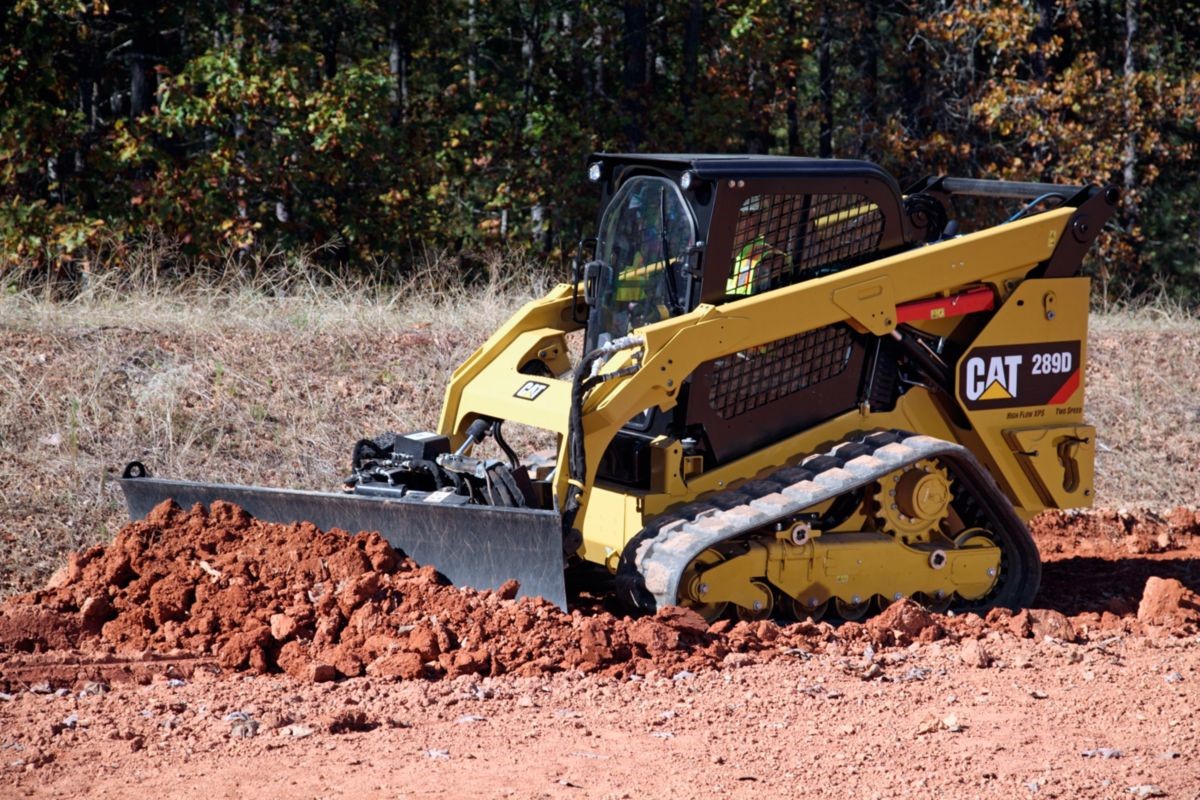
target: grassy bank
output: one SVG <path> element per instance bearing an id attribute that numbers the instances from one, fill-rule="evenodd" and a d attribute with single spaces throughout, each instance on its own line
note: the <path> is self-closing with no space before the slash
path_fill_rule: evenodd
<path id="1" fill-rule="evenodd" d="M 263 288 L 99 290 L 66 305 L 20 295 L 0 300 L 0 521 L 0 536 L 9 555 L 0 566 L 0 593 L 28 588 L 57 567 L 64 551 L 106 539 L 125 519 L 114 477 L 126 460 L 141 459 L 163 476 L 327 489 L 341 481 L 353 442 L 367 434 L 434 426 L 448 373 L 523 301 L 548 286 L 547 278 L 504 278 L 526 272 L 496 263 L 489 280 L 471 290 L 453 289 L 417 279 L 408 288 L 289 286 L 286 293 L 263 292 Z M 1151 310 L 1100 313 L 1093 318 L 1088 393 L 1089 415 L 1099 429 L 1098 505 L 1159 507 L 1194 502 L 1200 478 L 1200 319 Z"/>

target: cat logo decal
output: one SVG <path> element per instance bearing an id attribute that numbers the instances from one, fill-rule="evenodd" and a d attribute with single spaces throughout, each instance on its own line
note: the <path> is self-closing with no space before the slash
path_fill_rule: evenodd
<path id="1" fill-rule="evenodd" d="M 536 400 L 545 390 L 549 388 L 548 384 L 541 382 L 532 380 L 528 380 L 515 392 L 514 397 L 521 399 L 532 401 Z"/>
<path id="2" fill-rule="evenodd" d="M 1076 341 L 980 347 L 968 351 L 959 361 L 957 383 L 959 399 L 967 410 L 985 410 L 1002 408 L 1063 405 L 1069 401 L 1080 386 L 1081 372 L 1081 343 Z"/>

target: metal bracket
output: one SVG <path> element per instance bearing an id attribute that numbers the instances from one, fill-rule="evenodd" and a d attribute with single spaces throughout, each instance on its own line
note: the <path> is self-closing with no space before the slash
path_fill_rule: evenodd
<path id="1" fill-rule="evenodd" d="M 130 461 L 124 468 L 122 475 L 122 479 L 136 479 L 149 477 L 149 473 L 145 466 L 139 461 Z"/>
<path id="2" fill-rule="evenodd" d="M 878 336 L 890 334 L 896 328 L 896 307 L 894 290 L 890 276 L 883 276 L 878 278 L 835 290 L 832 296 L 834 303 L 870 332 Z"/>

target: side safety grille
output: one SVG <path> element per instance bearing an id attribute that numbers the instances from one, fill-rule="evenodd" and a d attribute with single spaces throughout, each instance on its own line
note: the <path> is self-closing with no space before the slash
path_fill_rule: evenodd
<path id="1" fill-rule="evenodd" d="M 863 256 L 877 251 L 885 221 L 879 207 L 860 194 L 772 194 L 751 196 L 741 205 L 735 230 L 732 267 L 728 290 L 732 294 L 748 295 L 791 284 L 802 279 L 866 261 Z"/>
<path id="2" fill-rule="evenodd" d="M 730 419 L 839 375 L 845 370 L 850 360 L 852 341 L 849 329 L 843 325 L 834 325 L 785 338 L 711 362 L 714 367 L 708 401 L 712 409 L 723 419 Z"/>

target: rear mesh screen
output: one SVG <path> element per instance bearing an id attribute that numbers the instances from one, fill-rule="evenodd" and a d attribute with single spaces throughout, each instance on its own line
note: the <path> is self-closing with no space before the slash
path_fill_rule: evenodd
<path id="1" fill-rule="evenodd" d="M 877 251 L 884 226 L 884 217 L 878 206 L 862 195 L 846 194 L 771 194 L 751 196 L 740 207 L 734 236 L 733 263 L 727 287 L 727 294 L 751 295 L 866 261 L 863 257 Z"/>
<path id="2" fill-rule="evenodd" d="M 851 357 L 852 339 L 849 328 L 839 324 L 788 337 L 714 361 L 708 403 L 721 418 L 730 419 L 839 375 L 844 371 Z"/>

